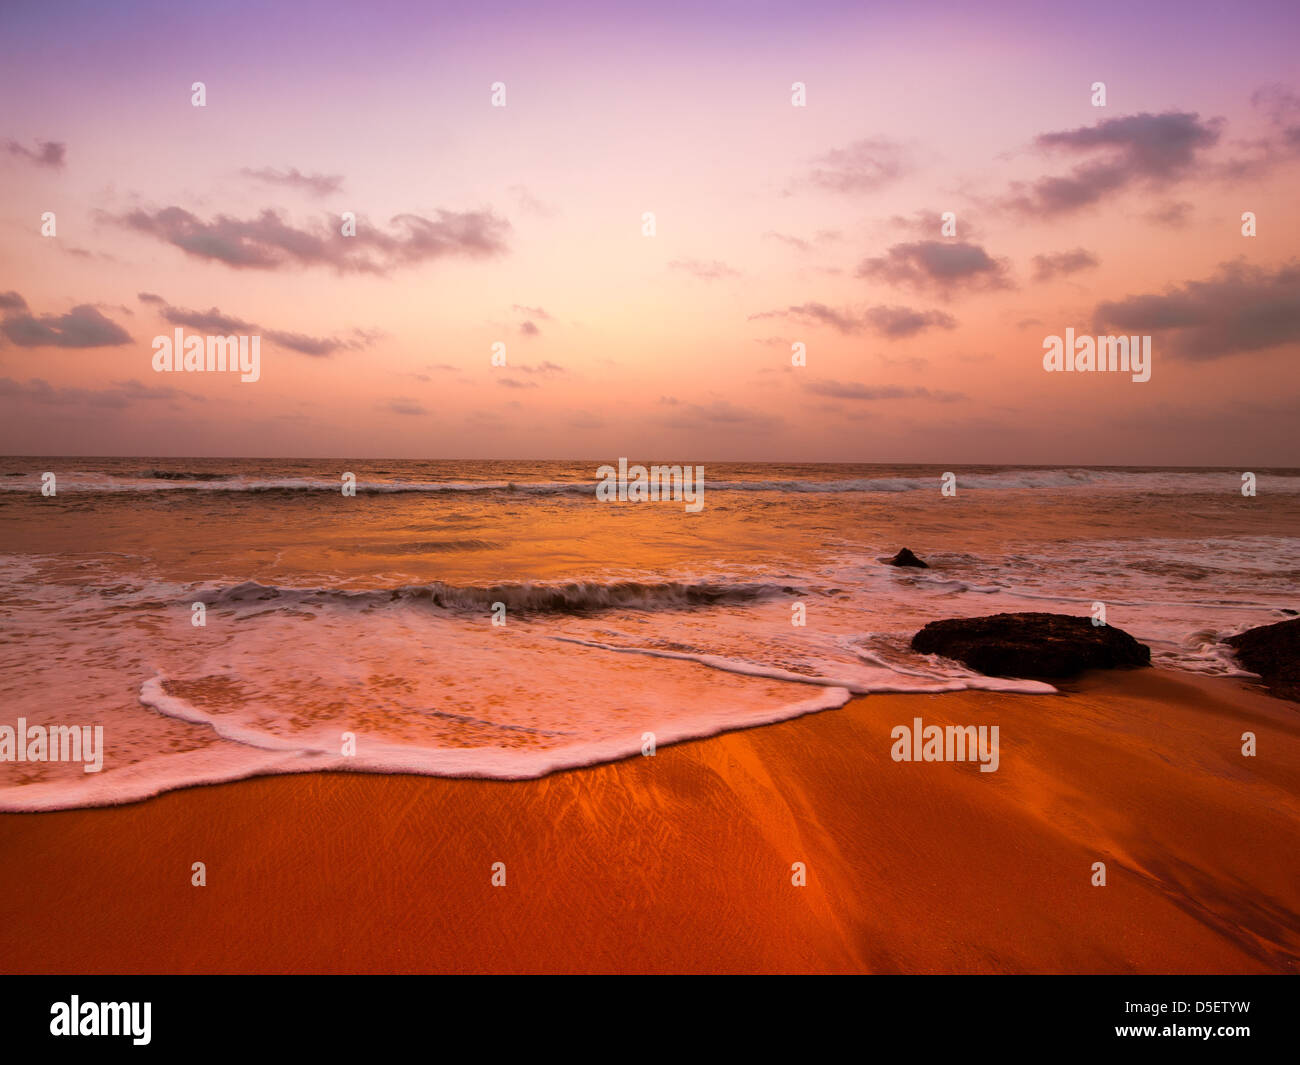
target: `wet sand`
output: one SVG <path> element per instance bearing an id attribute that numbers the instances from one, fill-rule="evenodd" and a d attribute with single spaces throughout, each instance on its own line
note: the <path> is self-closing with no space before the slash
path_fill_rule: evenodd
<path id="1" fill-rule="evenodd" d="M 0 971 L 22 973 L 257 972 L 1300 972 L 1300 708 L 1237 682 L 1148 670 L 1086 677 L 1055 697 L 972 692 L 918 696 L 874 695 L 837 710 L 658 750 L 657 755 L 520 782 L 311 773 L 190 789 L 119 808 L 0 816 Z M 981 774 L 976 764 L 892 762 L 890 730 L 919 716 L 928 724 L 999 725 L 999 771 Z M 1241 756 L 1241 733 L 1257 734 L 1258 756 Z M 207 887 L 190 886 L 194 861 L 206 862 Z M 1107 886 L 1091 886 L 1096 861 L 1106 862 Z M 506 886 L 491 885 L 494 862 L 505 862 Z M 791 884 L 795 862 L 806 865 L 807 886 Z"/>

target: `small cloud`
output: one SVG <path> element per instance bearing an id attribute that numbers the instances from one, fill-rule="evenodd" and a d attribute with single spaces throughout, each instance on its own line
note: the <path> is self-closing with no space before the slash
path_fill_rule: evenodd
<path id="1" fill-rule="evenodd" d="M 254 169 L 244 168 L 241 172 L 245 176 L 262 183 L 302 190 L 313 196 L 324 196 L 340 191 L 343 181 L 342 175 L 304 174 L 294 167 L 284 172 L 270 168 Z"/>
<path id="2" fill-rule="evenodd" d="M 574 413 L 567 423 L 573 428 L 586 430 L 603 428 L 606 424 L 604 420 L 583 409 Z"/>
<path id="3" fill-rule="evenodd" d="M 701 280 L 718 280 L 723 278 L 740 276 L 739 272 L 733 269 L 723 262 L 717 260 L 705 261 L 694 259 L 682 259 L 673 261 L 668 264 L 670 269 L 689 274 Z"/>
<path id="4" fill-rule="evenodd" d="M 757 320 L 775 318 L 795 319 L 809 324 L 829 326 L 839 332 L 849 335 L 859 332 L 863 327 L 862 321 L 851 312 L 841 311 L 819 302 L 808 302 L 800 305 L 792 305 L 783 310 L 756 313 L 748 316 L 748 320 Z"/>
<path id="5" fill-rule="evenodd" d="M 514 378 L 506 377 L 501 377 L 497 379 L 498 385 L 513 389 L 534 388 L 538 387 L 536 383 L 531 381 L 525 382 Z"/>
<path id="6" fill-rule="evenodd" d="M 122 327 L 105 316 L 92 305 L 78 305 L 63 315 L 47 315 L 35 316 L 27 312 L 24 302 L 17 313 L 8 313 L 0 323 L 0 333 L 19 347 L 54 347 L 72 349 L 118 346 L 131 342 L 132 338 Z M 15 292 L 6 296 L 18 296 Z"/>
<path id="7" fill-rule="evenodd" d="M 1070 251 L 1048 254 L 1040 254 L 1033 257 L 1035 281 L 1046 281 L 1061 276 L 1067 276 L 1085 269 L 1094 268 L 1099 265 L 1099 261 L 1095 255 L 1083 248 L 1077 248 Z"/>
<path id="8" fill-rule="evenodd" d="M 920 238 L 934 238 L 943 237 L 944 213 L 953 213 L 957 215 L 956 232 L 964 239 L 979 237 L 979 229 L 964 213 L 948 208 L 947 210 L 931 209 L 916 210 L 911 216 L 895 215 L 889 219 L 888 226 L 896 231 L 902 231 Z"/>
<path id="9" fill-rule="evenodd" d="M 958 323 L 954 317 L 941 311 L 919 311 L 905 306 L 877 306 L 865 312 L 864 318 L 878 333 L 892 339 L 910 337 L 929 328 L 955 329 Z"/>
<path id="10" fill-rule="evenodd" d="M 218 335 L 262 335 L 269 343 L 313 357 L 328 357 L 341 350 L 362 350 L 381 334 L 354 329 L 352 338 L 316 337 L 291 331 L 273 329 L 223 313 L 215 307 L 202 311 L 168 305 L 162 298 L 156 296 L 146 301 L 161 306 L 161 317 L 171 324 Z M 140 298 L 153 294 L 140 294 Z"/>
<path id="11" fill-rule="evenodd" d="M 1144 217 L 1154 224 L 1173 229 L 1179 229 L 1184 227 L 1188 224 L 1193 208 L 1192 203 L 1184 202 L 1171 202 L 1162 206 L 1149 210 Z"/>
<path id="12" fill-rule="evenodd" d="M 527 214 L 542 218 L 554 218 L 560 213 L 558 209 L 534 197 L 523 185 L 512 185 L 507 191 L 514 196 L 521 210 Z"/>
<path id="13" fill-rule="evenodd" d="M 893 245 L 884 256 L 864 259 L 857 267 L 856 277 L 937 292 L 946 298 L 958 290 L 985 291 L 1011 288 L 1006 261 L 992 258 L 982 246 L 962 241 L 927 240 Z"/>
<path id="14" fill-rule="evenodd" d="M 828 326 L 845 335 L 853 335 L 869 330 L 891 339 L 899 339 L 911 336 L 931 327 L 950 329 L 957 327 L 957 321 L 949 314 L 939 311 L 921 311 L 906 307 L 878 305 L 860 313 L 838 310 L 816 301 L 799 305 L 792 305 L 784 310 L 758 313 L 749 316 L 749 320 L 772 318 L 786 318 L 810 324 Z"/>
<path id="15" fill-rule="evenodd" d="M 1208 361 L 1239 353 L 1259 351 L 1300 341 L 1300 259 L 1274 270 L 1241 262 L 1223 264 L 1212 278 L 1188 282 L 1163 294 L 1139 295 L 1099 304 L 1095 313 L 1096 329 L 1104 332 L 1114 330 L 1128 334 L 1168 334 L 1168 347 L 1175 356 L 1193 361 Z"/>
<path id="16" fill-rule="evenodd" d="M 1042 178 L 1027 188 L 1018 182 L 1006 204 L 1023 214 L 1047 218 L 1067 214 L 1102 201 L 1107 196 L 1139 183 L 1152 188 L 1166 187 L 1194 173 L 1202 154 L 1220 141 L 1221 120 L 1202 121 L 1196 113 L 1168 112 L 1159 114 L 1143 113 L 1102 120 L 1093 125 L 1038 135 L 1034 144 L 1041 150 L 1091 157 L 1074 168 L 1068 175 Z"/>
<path id="17" fill-rule="evenodd" d="M 24 310 L 28 308 L 26 302 L 17 291 L 9 291 L 7 292 L 0 292 L 0 310 Z"/>
<path id="18" fill-rule="evenodd" d="M 37 146 L 35 150 L 30 149 L 16 141 L 10 139 L 7 143 L 7 149 L 10 154 L 25 158 L 37 166 L 61 169 L 65 164 L 66 146 L 63 142 L 43 141 L 36 141 Z"/>
<path id="19" fill-rule="evenodd" d="M 739 407 L 727 401 L 717 400 L 710 404 L 686 404 L 664 396 L 660 402 L 673 408 L 673 412 L 662 418 L 663 423 L 671 427 L 685 429 L 701 429 L 723 427 L 735 432 L 752 433 L 773 432 L 781 426 L 781 419 L 767 413 Z"/>
<path id="20" fill-rule="evenodd" d="M 521 313 L 527 316 L 545 321 L 552 321 L 552 315 L 543 308 L 516 304 L 511 307 L 516 312 Z"/>
<path id="21" fill-rule="evenodd" d="M 813 185 L 824 190 L 847 194 L 857 194 L 873 192 L 897 180 L 907 172 L 908 166 L 902 144 L 883 138 L 858 140 L 845 148 L 835 149 L 815 158 L 807 179 Z"/>
<path id="22" fill-rule="evenodd" d="M 802 252 L 808 252 L 814 250 L 815 245 L 831 243 L 841 239 L 842 233 L 837 230 L 824 229 L 817 232 L 812 239 L 806 239 L 773 231 L 768 231 L 763 234 L 764 238 L 776 240 L 786 244 Z"/>
<path id="23" fill-rule="evenodd" d="M 526 336 L 535 336 L 540 334 L 540 329 L 532 320 L 526 320 L 519 326 L 519 331 Z"/>
<path id="24" fill-rule="evenodd" d="M 334 218 L 323 219 L 304 227 L 295 227 L 269 208 L 254 218 L 243 219 L 220 214 L 208 222 L 181 208 L 173 206 L 154 211 L 137 209 L 118 216 L 100 215 L 107 220 L 175 246 L 193 257 L 221 263 L 235 269 L 288 269 L 325 265 L 342 272 L 385 274 L 396 268 L 449 257 L 486 257 L 506 252 L 505 238 L 510 224 L 489 211 L 458 212 L 439 210 L 432 219 L 413 214 L 400 214 L 391 219 L 392 233 L 359 221 L 355 237 L 341 237 Z"/>
<path id="25" fill-rule="evenodd" d="M 135 380 L 116 382 L 111 387 L 97 390 L 74 387 L 56 388 L 40 378 L 19 382 L 7 378 L 0 378 L 0 400 L 8 399 L 20 402 L 25 405 L 38 404 L 46 406 L 103 408 L 121 411 L 136 402 L 166 402 L 175 407 L 179 401 L 203 402 L 205 397 L 192 395 L 170 386 L 146 386 Z"/>
<path id="26" fill-rule="evenodd" d="M 379 409 L 400 415 L 421 416 L 431 413 L 425 407 L 414 401 L 406 399 L 393 399 L 379 405 Z"/>
<path id="27" fill-rule="evenodd" d="M 953 402 L 966 398 L 961 392 L 933 391 L 923 387 L 906 387 L 893 385 L 869 386 L 854 382 L 842 382 L 831 379 L 807 381 L 804 386 L 805 390 L 816 395 L 839 399 L 859 401 L 872 401 L 906 399 L 927 399 L 942 402 Z"/>

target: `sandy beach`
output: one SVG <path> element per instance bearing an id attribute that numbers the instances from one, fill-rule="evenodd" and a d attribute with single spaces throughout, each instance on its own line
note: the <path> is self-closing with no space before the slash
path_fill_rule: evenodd
<path id="1" fill-rule="evenodd" d="M 13 973 L 402 972 L 1290 972 L 1300 970 L 1300 710 L 1239 682 L 1148 670 L 1086 676 L 1052 697 L 1000 694 L 876 695 L 788 722 L 662 748 L 656 754 L 524 782 L 332 773 L 281 776 L 178 791 L 125 807 L 0 816 L 0 960 Z M 890 759 L 890 729 L 920 716 L 929 724 L 998 724 L 1001 732 L 1000 769 L 982 774 L 974 763 L 898 763 Z M 190 886 L 195 861 L 206 862 L 207 887 Z M 1245 730 L 1257 734 L 1258 756 L 1240 754 Z M 1106 862 L 1107 886 L 1091 886 L 1096 861 Z M 491 885 L 494 862 L 506 863 L 506 885 Z M 791 884 L 796 861 L 807 867 L 806 887 Z"/>

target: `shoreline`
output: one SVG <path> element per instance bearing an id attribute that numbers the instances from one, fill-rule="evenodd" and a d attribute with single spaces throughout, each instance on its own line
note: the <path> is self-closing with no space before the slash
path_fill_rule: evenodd
<path id="1" fill-rule="evenodd" d="M 1050 695 L 963 692 L 857 697 L 841 708 L 661 747 L 656 753 L 520 781 L 336 772 L 268 776 L 182 789 L 121 806 L 0 816 L 0 957 L 9 973 L 413 972 L 1300 972 L 1300 712 L 1240 681 L 1151 670 L 1088 675 Z M 1000 725 L 1001 766 L 892 761 L 890 729 L 918 717 L 936 725 Z M 1241 756 L 1241 732 L 1258 735 L 1257 757 Z M 190 886 L 194 861 L 206 862 L 207 887 Z M 1091 886 L 1093 862 L 1106 862 L 1107 886 Z M 491 884 L 494 862 L 505 862 L 506 886 Z M 806 865 L 806 887 L 790 882 L 796 861 Z"/>

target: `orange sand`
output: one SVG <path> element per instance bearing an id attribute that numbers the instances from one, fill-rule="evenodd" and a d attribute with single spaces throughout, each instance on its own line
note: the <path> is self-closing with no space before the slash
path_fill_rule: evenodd
<path id="1" fill-rule="evenodd" d="M 261 779 L 178 792 L 123 808 L 0 817 L 0 970 L 8 972 L 730 971 L 1027 972 L 1300 972 L 1300 709 L 1227 680 L 1204 680 L 1150 670 L 1087 678 L 1059 697 L 970 694 L 860 698 L 841 710 L 659 750 L 657 755 L 523 783 L 326 774 Z M 1001 768 L 984 775 L 972 764 L 899 764 L 890 760 L 890 729 L 917 716 L 929 724 L 999 724 Z M 1257 733 L 1259 757 L 1242 758 L 1240 735 Z M 190 866 L 207 863 L 208 887 L 190 886 Z M 1091 864 L 1107 863 L 1108 886 L 1091 887 Z M 490 886 L 491 864 L 506 862 L 507 886 Z M 795 861 L 808 866 L 807 887 L 790 884 Z"/>

